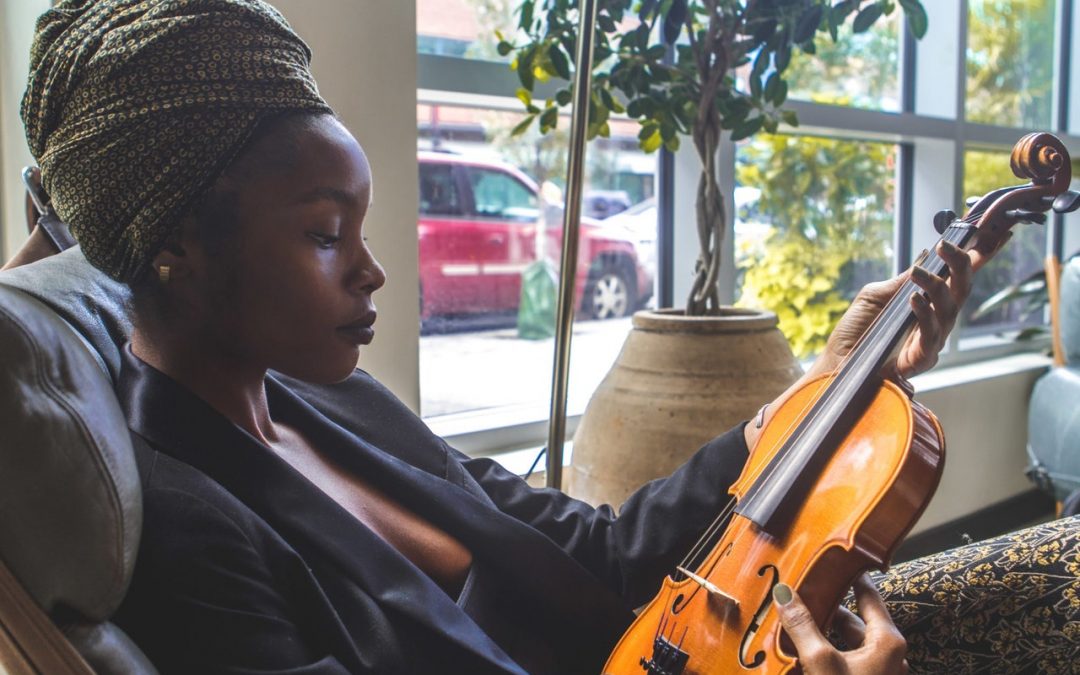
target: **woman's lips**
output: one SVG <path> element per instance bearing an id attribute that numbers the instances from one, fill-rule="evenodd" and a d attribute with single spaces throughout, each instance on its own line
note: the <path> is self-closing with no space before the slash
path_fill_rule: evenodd
<path id="1" fill-rule="evenodd" d="M 349 342 L 359 345 L 364 345 L 368 344 L 373 340 L 374 332 L 375 313 L 371 312 L 360 319 L 345 325 L 338 327 L 337 331 L 345 337 Z"/>

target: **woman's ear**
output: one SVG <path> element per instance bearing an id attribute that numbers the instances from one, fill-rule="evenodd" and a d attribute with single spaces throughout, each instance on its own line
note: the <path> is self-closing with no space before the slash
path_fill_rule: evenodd
<path id="1" fill-rule="evenodd" d="M 192 235 L 195 224 L 186 218 L 180 229 L 180 235 L 171 242 L 156 255 L 152 264 L 160 282 L 166 286 L 179 284 L 200 276 L 205 263 L 205 255 L 199 243 Z"/>

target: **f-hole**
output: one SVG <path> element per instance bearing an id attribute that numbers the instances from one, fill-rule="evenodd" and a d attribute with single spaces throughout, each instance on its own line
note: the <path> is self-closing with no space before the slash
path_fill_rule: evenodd
<path id="1" fill-rule="evenodd" d="M 758 577 L 763 577 L 768 571 L 772 570 L 772 578 L 767 591 L 744 635 L 741 642 L 739 652 L 739 661 L 744 668 L 751 669 L 756 668 L 762 664 L 766 656 L 764 651 L 758 651 L 750 662 L 746 660 L 750 642 L 754 637 L 759 629 L 762 621 L 770 606 L 773 588 L 780 582 L 779 570 L 774 566 L 770 564 L 762 567 L 758 572 Z"/>

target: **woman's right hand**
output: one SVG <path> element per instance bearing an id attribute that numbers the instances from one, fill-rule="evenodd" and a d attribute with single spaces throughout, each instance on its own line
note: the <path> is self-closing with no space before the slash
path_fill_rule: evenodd
<path id="1" fill-rule="evenodd" d="M 819 630 L 808 609 L 795 592 L 786 585 L 778 585 L 774 590 L 774 600 L 781 623 L 795 646 L 803 673 L 810 675 L 887 675 L 907 673 L 906 642 L 893 623 L 885 605 L 866 574 L 857 579 L 854 590 L 859 611 L 865 622 L 842 606 L 839 610 L 836 625 L 843 638 L 854 649 L 844 652 L 836 649 Z"/>

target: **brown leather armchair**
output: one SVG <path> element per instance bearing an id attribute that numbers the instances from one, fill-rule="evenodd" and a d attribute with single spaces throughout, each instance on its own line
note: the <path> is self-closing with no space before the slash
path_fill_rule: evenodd
<path id="1" fill-rule="evenodd" d="M 77 248 L 35 263 L 0 273 L 0 669 L 12 673 L 157 673 L 138 648 L 108 620 L 124 596 L 134 565 L 141 525 L 141 493 L 128 428 L 112 391 L 119 364 L 119 347 L 130 327 L 125 316 L 126 290 L 89 266 Z"/>

